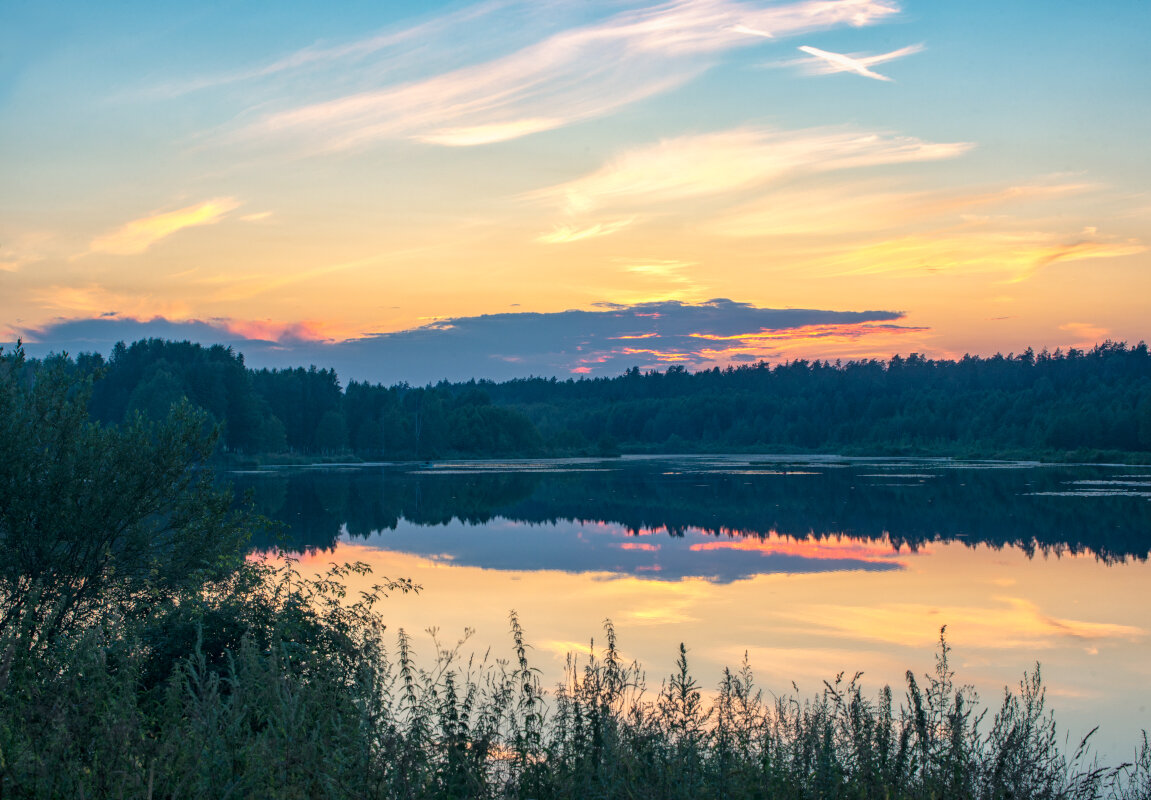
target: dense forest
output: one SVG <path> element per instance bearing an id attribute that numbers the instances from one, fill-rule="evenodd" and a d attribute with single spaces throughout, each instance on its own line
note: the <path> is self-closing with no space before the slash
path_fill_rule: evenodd
<path id="1" fill-rule="evenodd" d="M 1151 361 L 1146 344 L 1104 343 L 1091 349 L 932 360 L 916 355 L 846 362 L 796 360 L 772 365 L 763 363 L 691 372 L 679 365 L 645 373 L 634 367 L 614 378 L 447 382 L 421 387 L 351 382 L 344 388 L 334 370 L 314 367 L 277 370 L 248 370 L 241 355 L 228 348 L 152 339 L 115 347 L 109 358 L 91 354 L 61 358 L 72 368 L 96 376 L 91 404 L 92 417 L 107 424 L 127 420 L 136 411 L 157 419 L 183 397 L 223 427 L 222 449 L 238 457 L 272 454 L 389 460 L 455 457 L 569 455 L 626 452 L 848 452 L 963 455 L 1071 454 L 1080 458 L 1151 452 Z"/>

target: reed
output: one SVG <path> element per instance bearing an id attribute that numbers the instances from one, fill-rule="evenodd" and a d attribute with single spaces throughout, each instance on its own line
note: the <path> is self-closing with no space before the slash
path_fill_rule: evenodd
<path id="1" fill-rule="evenodd" d="M 281 565 L 249 564 L 232 577 L 158 611 L 143 623 L 108 616 L 82 632 L 57 639 L 47 651 L 25 656 L 16 630 L 0 643 L 0 797 L 688 798 L 1151 798 L 1151 750 L 1145 733 L 1133 762 L 1103 767 L 1090 755 L 1089 738 L 1071 750 L 1062 750 L 1037 666 L 992 711 L 954 677 L 950 646 L 941 630 L 933 673 L 918 678 L 909 672 L 899 696 L 888 686 L 872 697 L 862 690 L 859 676 L 838 675 L 813 696 L 764 693 L 747 661 L 724 672 L 712 701 L 706 702 L 681 644 L 674 673 L 649 688 L 642 667 L 621 657 L 612 623 L 605 623 L 603 646 L 582 657 L 569 656 L 564 681 L 548 691 L 541 684 L 524 631 L 514 613 L 510 621 L 511 653 L 507 660 L 463 655 L 467 638 L 449 647 L 437 641 L 431 666 L 421 666 L 406 632 L 386 638 L 378 604 L 388 592 L 416 589 L 404 581 L 385 583 L 353 601 L 347 597 L 343 580 L 364 566 L 346 565 L 307 579 L 290 559 Z"/>

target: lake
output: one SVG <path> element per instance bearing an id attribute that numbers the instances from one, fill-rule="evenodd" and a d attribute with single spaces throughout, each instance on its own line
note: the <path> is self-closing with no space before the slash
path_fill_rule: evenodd
<path id="1" fill-rule="evenodd" d="M 406 577 L 423 587 L 419 595 L 393 596 L 383 606 L 391 633 L 402 628 L 414 637 L 417 653 L 430 661 L 437 652 L 428 628 L 448 647 L 467 635 L 464 651 L 511 656 L 508 613 L 518 612 L 546 687 L 562 679 L 566 656 L 602 639 L 602 622 L 613 620 L 623 654 L 645 665 L 650 692 L 672 671 L 679 643 L 685 642 L 694 674 L 706 687 L 717 685 L 723 666 L 738 667 L 746 652 L 761 688 L 812 695 L 839 672 L 860 672 L 872 695 L 887 682 L 901 697 L 905 671 L 931 672 L 941 626 L 946 625 L 958 681 L 974 685 L 993 715 L 1004 692 L 1040 661 L 1051 709 L 1073 745 L 1096 724 L 1095 749 L 1112 762 L 1130 757 L 1141 729 L 1151 727 L 1151 467 L 742 455 L 336 466 L 236 472 L 231 477 L 239 491 L 251 490 L 257 509 L 284 524 L 278 541 L 314 572 L 333 561 L 364 561 L 376 579 Z"/>

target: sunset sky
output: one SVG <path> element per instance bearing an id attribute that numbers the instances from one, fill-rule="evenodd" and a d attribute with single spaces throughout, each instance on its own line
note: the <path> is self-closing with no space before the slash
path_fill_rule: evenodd
<path id="1" fill-rule="evenodd" d="M 653 4 L 605 0 L 314 3 L 95 3 L 6 0 L 0 17 L 0 342 L 24 338 L 33 352 L 95 350 L 150 335 L 236 344 L 254 365 L 335 364 L 343 377 L 385 381 L 548 374 L 603 374 L 682 363 L 692 368 L 765 359 L 886 357 L 895 352 L 943 357 L 1145 340 L 1151 331 L 1151 5 L 1141 0 L 1105 3 L 890 0 L 687 1 Z"/>

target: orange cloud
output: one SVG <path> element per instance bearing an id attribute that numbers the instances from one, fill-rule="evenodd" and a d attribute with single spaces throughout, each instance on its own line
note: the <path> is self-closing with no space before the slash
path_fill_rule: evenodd
<path id="1" fill-rule="evenodd" d="M 691 364 L 696 368 L 726 367 L 731 364 L 762 360 L 768 362 L 800 358 L 887 358 L 892 352 L 912 350 L 926 354 L 934 352 L 921 340 L 934 335 L 929 327 L 864 322 L 832 324 L 826 323 L 727 335 L 705 333 L 663 334 L 656 332 L 607 337 L 612 341 L 642 341 L 649 346 L 626 345 L 611 348 L 581 359 L 574 373 L 585 374 L 592 371 L 588 365 L 603 364 L 620 357 L 635 356 L 664 364 Z M 664 337 L 676 340 L 676 346 L 662 346 Z M 699 347 L 686 346 L 685 340 L 698 340 Z"/>
<path id="2" fill-rule="evenodd" d="M 101 253 L 115 255 L 134 255 L 144 252 L 157 242 L 185 228 L 214 224 L 218 222 L 228 213 L 240 206 L 240 202 L 233 197 L 220 197 L 192 206 L 131 221 L 114 231 L 94 239 L 89 248 L 89 253 Z"/>
<path id="3" fill-rule="evenodd" d="M 841 537 L 822 539 L 806 539 L 798 540 L 781 537 L 776 533 L 767 538 L 747 537 L 698 543 L 690 545 L 690 550 L 700 552 L 718 550 L 732 550 L 759 553 L 763 555 L 787 555 L 813 559 L 833 560 L 844 559 L 859 560 L 876 563 L 892 563 L 900 554 L 888 543 L 878 543 L 857 541 Z"/>
<path id="4" fill-rule="evenodd" d="M 817 340 L 825 341 L 829 339 L 852 340 L 878 332 L 902 334 L 918 332 L 926 329 L 919 328 L 870 323 L 851 323 L 847 324 L 817 324 L 788 329 L 772 330 L 731 335 L 721 335 L 697 333 L 688 334 L 690 337 L 713 341 L 734 341 L 749 345 L 756 343 L 787 342 L 792 343 L 808 340 Z"/>
<path id="5" fill-rule="evenodd" d="M 309 320 L 294 322 L 275 322 L 268 320 L 248 320 L 222 319 L 217 322 L 230 333 L 246 339 L 281 342 L 286 340 L 315 342 L 330 341 L 335 339 L 328 323 L 316 320 Z"/>
<path id="6" fill-rule="evenodd" d="M 896 350 L 906 349 L 906 340 L 920 338 L 931 333 L 927 327 L 864 323 L 846 324 L 822 324 L 803 326 L 797 328 L 724 336 L 709 334 L 689 334 L 693 338 L 720 343 L 731 342 L 725 346 L 703 347 L 694 354 L 697 360 L 707 361 L 707 365 L 723 366 L 734 361 L 759 360 L 776 361 L 782 358 L 855 358 L 886 357 Z"/>
<path id="7" fill-rule="evenodd" d="M 1068 332 L 1077 339 L 1068 346 L 1080 348 L 1089 348 L 1109 338 L 1110 333 L 1108 329 L 1093 324 L 1080 322 L 1070 322 L 1059 326 L 1060 330 Z"/>
<path id="8" fill-rule="evenodd" d="M 636 542 L 623 542 L 615 544 L 618 548 L 630 551 L 641 551 L 654 552 L 661 550 L 661 545 L 657 544 Z"/>

